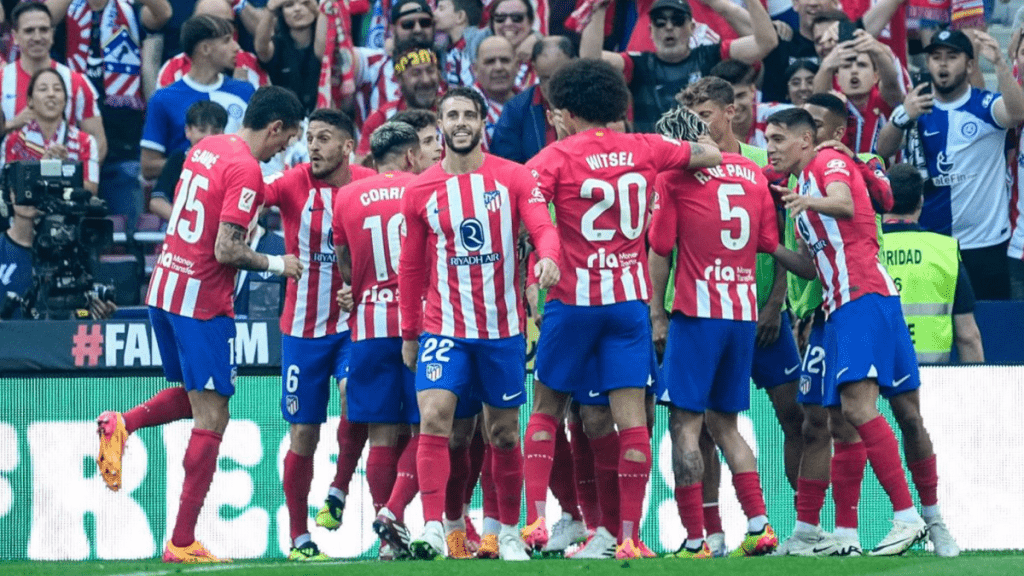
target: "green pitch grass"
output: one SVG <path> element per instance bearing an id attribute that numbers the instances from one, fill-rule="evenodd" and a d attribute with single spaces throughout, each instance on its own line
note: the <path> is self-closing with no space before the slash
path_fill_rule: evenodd
<path id="1" fill-rule="evenodd" d="M 653 559 L 624 562 L 612 560 L 596 561 L 578 561 L 559 559 L 534 560 L 521 563 L 475 560 L 430 562 L 414 561 L 384 563 L 372 561 L 302 564 L 288 563 L 282 560 L 243 562 L 226 565 L 185 567 L 164 564 L 157 560 L 129 561 L 50 562 L 0 562 L 0 575 L 37 576 L 161 576 L 184 575 L 237 576 L 251 574 L 255 576 L 323 576 L 340 574 L 366 576 L 417 576 L 429 574 L 451 576 L 491 576 L 499 571 L 504 576 L 663 576 L 677 576 L 683 571 L 696 571 L 702 576 L 752 575 L 761 576 L 840 576 L 854 575 L 921 576 L 955 575 L 960 576 L 996 576 L 1024 574 L 1024 551 L 966 553 L 955 559 L 943 559 L 922 552 L 894 558 L 762 558 L 718 559 L 707 561 L 686 561 L 674 559 Z"/>

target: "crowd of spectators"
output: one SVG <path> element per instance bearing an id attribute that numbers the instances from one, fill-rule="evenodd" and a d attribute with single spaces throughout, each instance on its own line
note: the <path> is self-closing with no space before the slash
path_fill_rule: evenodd
<path id="1" fill-rule="evenodd" d="M 719 77 L 731 84 L 736 98 L 732 129 L 738 141 L 764 147 L 764 120 L 776 110 L 805 104 L 813 93 L 837 94 L 847 108 L 847 128 L 841 140 L 854 152 L 877 155 L 888 164 L 904 160 L 918 165 L 924 182 L 923 228 L 956 237 L 979 299 L 1024 299 L 1024 197 L 1016 168 L 1024 163 L 1021 142 L 1024 100 L 1017 71 L 1024 62 L 1019 20 L 1009 46 L 1002 46 L 984 31 L 993 6 L 980 3 L 935 9 L 933 3 L 908 0 L 710 0 L 322 0 L 2 0 L 0 107 L 4 121 L 1 163 L 54 157 L 83 163 L 87 189 L 101 197 L 130 234 L 140 219 L 171 217 L 175 182 L 185 151 L 207 133 L 236 131 L 252 93 L 263 84 L 283 85 L 296 93 L 308 112 L 320 107 L 337 107 L 351 114 L 359 134 L 353 162 L 367 162 L 369 132 L 398 113 L 409 118 L 439 157 L 440 143 L 433 122 L 439 97 L 448 87 L 467 86 L 480 91 L 488 105 L 485 147 L 496 155 L 524 163 L 559 137 L 548 120 L 547 81 L 560 66 L 577 57 L 603 58 L 623 74 L 632 92 L 628 129 L 651 133 L 658 117 L 676 105 L 679 92 L 705 75 Z M 264 166 L 267 174 L 306 159 L 303 137 L 292 148 Z M 999 83 L 994 93 L 985 89 L 981 60 L 991 63 Z"/>

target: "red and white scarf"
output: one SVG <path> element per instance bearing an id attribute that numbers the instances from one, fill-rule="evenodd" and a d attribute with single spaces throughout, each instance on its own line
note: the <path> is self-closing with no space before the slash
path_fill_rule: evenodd
<path id="1" fill-rule="evenodd" d="M 325 51 L 322 57 L 320 78 L 318 84 L 317 108 L 337 107 L 348 96 L 355 92 L 353 57 L 354 44 L 351 34 L 351 15 L 366 12 L 369 7 L 365 0 L 329 0 L 321 4 L 321 17 L 327 18 Z"/>
<path id="2" fill-rule="evenodd" d="M 109 0 L 100 16 L 100 42 L 103 52 L 103 76 L 105 104 L 121 108 L 145 109 L 141 88 L 141 46 L 139 26 L 130 0 Z M 93 12 L 87 0 L 72 0 L 66 20 L 67 32 L 67 64 L 72 70 L 84 74 L 88 72 Z"/>

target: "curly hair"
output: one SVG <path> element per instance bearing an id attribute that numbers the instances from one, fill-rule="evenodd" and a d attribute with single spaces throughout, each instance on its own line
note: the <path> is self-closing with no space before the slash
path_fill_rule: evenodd
<path id="1" fill-rule="evenodd" d="M 593 59 L 577 59 L 565 65 L 551 78 L 549 91 L 552 108 L 565 109 L 589 123 L 604 124 L 624 120 L 630 96 L 629 90 L 621 73 L 604 61 Z"/>
<path id="2" fill-rule="evenodd" d="M 694 142 L 701 136 L 708 133 L 708 126 L 699 116 L 683 106 L 675 106 L 660 117 L 655 126 L 657 133 L 670 138 Z"/>

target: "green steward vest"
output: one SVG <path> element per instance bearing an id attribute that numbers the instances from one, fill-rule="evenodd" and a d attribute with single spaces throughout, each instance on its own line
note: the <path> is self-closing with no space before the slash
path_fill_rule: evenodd
<path id="1" fill-rule="evenodd" d="M 943 363 L 949 361 L 954 335 L 952 313 L 960 260 L 957 240 L 950 237 L 925 231 L 901 231 L 884 234 L 885 243 L 881 259 L 899 290 L 903 311 L 920 363 Z"/>

